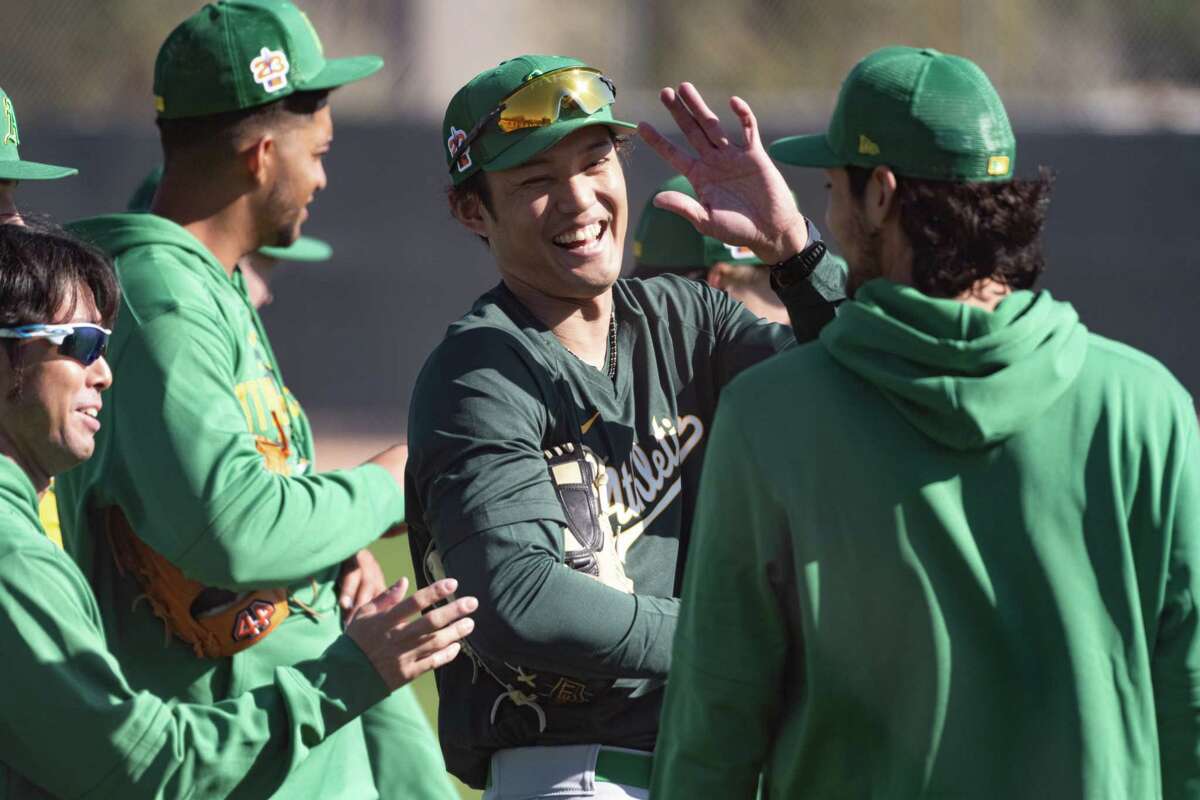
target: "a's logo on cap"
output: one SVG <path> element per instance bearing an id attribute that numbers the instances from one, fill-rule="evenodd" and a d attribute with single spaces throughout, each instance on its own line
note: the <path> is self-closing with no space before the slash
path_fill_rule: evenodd
<path id="1" fill-rule="evenodd" d="M 987 166 L 987 174 L 990 176 L 998 176 L 1008 174 L 1010 167 L 1010 158 L 1007 156 L 993 156 L 989 158 Z"/>
<path id="2" fill-rule="evenodd" d="M 165 101 L 162 96 L 154 95 L 154 106 L 156 111 L 160 113 L 165 112 Z"/>
<path id="3" fill-rule="evenodd" d="M 734 259 L 739 260 L 749 259 L 754 257 L 754 253 L 749 247 L 734 245 L 723 243 L 724 245 L 729 251 Z"/>
<path id="4" fill-rule="evenodd" d="M 286 55 L 282 50 L 269 50 L 263 46 L 258 57 L 251 61 L 249 66 L 255 82 L 263 86 L 264 90 L 269 94 L 277 92 L 287 87 L 287 75 L 290 70 L 290 65 Z"/>
<path id="5" fill-rule="evenodd" d="M 6 95 L 3 99 L 4 129 L 2 144 L 6 146 L 11 145 L 15 146 L 20 144 L 15 112 L 11 101 Z"/>
<path id="6" fill-rule="evenodd" d="M 447 140 L 447 147 L 452 158 L 456 151 L 466 139 L 466 133 L 451 125 L 450 130 L 450 134 Z M 472 161 L 470 157 L 470 146 L 460 152 L 456 167 L 458 172 L 464 172 L 472 166 Z"/>
<path id="7" fill-rule="evenodd" d="M 865 135 L 860 134 L 858 145 L 858 153 L 865 155 L 880 155 L 880 148 L 875 142 Z"/>

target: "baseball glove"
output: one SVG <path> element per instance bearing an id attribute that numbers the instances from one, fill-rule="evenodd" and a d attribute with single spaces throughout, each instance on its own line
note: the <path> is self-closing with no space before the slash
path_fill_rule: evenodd
<path id="1" fill-rule="evenodd" d="M 287 591 L 281 588 L 238 592 L 205 586 L 187 577 L 174 565 L 142 541 L 136 534 L 119 508 L 110 506 L 105 513 L 105 526 L 113 555 L 120 574 L 131 574 L 137 581 L 154 614 L 164 621 L 168 633 L 191 645 L 198 658 L 221 658 L 233 655 L 257 643 L 276 628 L 289 614 Z"/>
<path id="2" fill-rule="evenodd" d="M 607 473 L 601 460 L 591 449 L 582 444 L 566 443 L 544 451 L 554 488 L 567 520 L 567 526 L 562 530 L 566 565 L 623 592 L 633 593 L 633 585 L 626 575 L 617 550 L 616 539 L 610 524 L 605 492 Z"/>

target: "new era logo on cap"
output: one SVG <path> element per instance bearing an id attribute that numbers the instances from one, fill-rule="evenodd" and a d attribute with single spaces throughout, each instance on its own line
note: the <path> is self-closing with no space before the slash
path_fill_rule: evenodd
<path id="1" fill-rule="evenodd" d="M 270 50 L 266 47 L 262 47 L 258 56 L 250 62 L 249 66 L 255 82 L 262 86 L 267 93 L 275 93 L 287 87 L 287 75 L 290 69 L 290 65 L 286 53 L 282 50 Z"/>

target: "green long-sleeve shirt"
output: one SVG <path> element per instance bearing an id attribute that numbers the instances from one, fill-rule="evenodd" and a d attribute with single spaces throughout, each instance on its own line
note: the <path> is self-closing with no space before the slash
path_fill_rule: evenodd
<path id="1" fill-rule="evenodd" d="M 65 546 L 82 568 L 96 594 L 109 643 L 132 685 L 171 698 L 208 703 L 268 684 L 278 666 L 319 656 L 341 633 L 334 583 L 338 565 L 404 517 L 403 494 L 387 471 L 374 465 L 323 473 L 312 471 L 312 432 L 300 406 L 287 391 L 261 322 L 241 287 L 203 245 L 178 224 L 152 214 L 118 214 L 75 223 L 73 230 L 112 255 L 125 293 L 108 353 L 115 381 L 106 396 L 94 458 L 60 477 L 56 484 Z M 119 506 L 139 537 L 191 577 L 208 585 L 232 589 L 283 586 L 321 615 L 313 618 L 298 607 L 267 638 L 233 657 L 216 661 L 196 659 L 188 645 L 172 638 L 164 648 L 162 624 L 144 604 L 134 603 L 140 591 L 135 581 L 117 571 L 103 531 L 97 527 L 98 511 Z M 297 779 L 307 793 L 349 797 L 373 796 L 365 751 L 357 723 L 326 744 Z"/>
<path id="2" fill-rule="evenodd" d="M 362 652 L 345 636 L 335 641 L 317 658 L 273 670 L 271 681 L 236 698 L 211 705 L 177 703 L 131 688 L 108 647 L 95 599 L 78 567 L 40 528 L 34 487 L 12 460 L 0 456 L 0 649 L 3 701 L 0 705 L 0 796 L 8 800 L 51 797 L 144 798 L 226 797 L 234 792 L 247 797 L 268 797 L 321 741 L 387 695 L 387 689 Z"/>
<path id="3" fill-rule="evenodd" d="M 725 391 L 708 448 L 655 764 L 652 798 L 753 798 L 761 769 L 768 797 L 841 798 L 1114 798 L 1194 797 L 1200 782 L 1200 447 L 1193 401 L 1164 368 L 1139 352 L 1088 333 L 1069 306 L 1044 293 L 1016 292 L 990 313 L 879 280 L 864 285 L 814 343 L 746 372 Z"/>
<path id="4" fill-rule="evenodd" d="M 678 606 L 676 595 L 706 436 L 721 388 L 740 371 L 795 343 L 796 331 L 761 321 L 731 298 L 699 283 L 672 277 L 618 281 L 613 290 L 618 350 L 615 380 L 576 358 L 502 286 L 484 295 L 431 355 L 417 380 L 410 412 L 407 492 L 414 563 L 425 564 L 427 581 L 441 568 L 460 581 L 461 591 L 481 598 L 470 654 L 438 672 L 440 736 L 449 770 L 471 785 L 483 785 L 490 753 L 502 747 L 589 743 L 653 749 Z M 607 479 L 602 500 L 632 592 L 599 581 L 564 565 L 564 512 L 551 484 L 543 451 L 569 442 L 592 449 L 603 463 Z M 810 336 L 832 317 L 844 280 L 843 264 L 830 256 L 811 281 L 798 286 L 786 299 L 802 334 Z"/>

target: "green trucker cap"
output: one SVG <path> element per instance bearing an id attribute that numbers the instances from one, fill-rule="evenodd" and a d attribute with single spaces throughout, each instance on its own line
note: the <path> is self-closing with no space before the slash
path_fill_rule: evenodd
<path id="1" fill-rule="evenodd" d="M 446 168 L 451 169 L 451 157 L 457 143 L 473 130 L 478 121 L 491 113 L 499 103 L 527 82 L 550 72 L 573 67 L 590 67 L 586 63 L 570 57 L 546 55 L 521 55 L 477 75 L 454 95 L 446 110 L 442 131 Z M 579 108 L 565 109 L 559 119 L 549 125 L 506 133 L 494 124 L 475 138 L 451 173 L 454 185 L 458 185 L 480 170 L 498 171 L 518 166 L 580 128 L 600 124 L 612 127 L 636 128 L 636 124 L 615 120 L 609 105 L 590 115 Z"/>
<path id="2" fill-rule="evenodd" d="M 77 174 L 78 169 L 22 160 L 17 149 L 20 143 L 19 131 L 14 107 L 8 95 L 0 88 L 0 105 L 2 109 L 3 118 L 0 130 L 0 180 L 43 180 L 56 179 Z"/>
<path id="3" fill-rule="evenodd" d="M 252 108 L 281 99 L 297 91 L 327 90 L 364 78 L 380 70 L 384 61 L 375 55 L 336 59 L 325 58 L 320 40 L 308 17 L 288 0 L 221 0 L 206 5 L 173 30 L 160 49 L 155 63 L 154 82 L 155 105 L 159 118 L 170 119 L 192 117 Z"/>
<path id="4" fill-rule="evenodd" d="M 763 264 L 749 248 L 726 244 L 715 238 L 701 234 L 687 221 L 678 215 L 653 206 L 654 195 L 669 191 L 681 192 L 693 198 L 697 196 L 690 182 L 682 175 L 676 175 L 660 185 L 647 202 L 639 220 L 634 239 L 633 250 L 639 271 L 674 271 L 707 268 L 718 262 L 753 265 Z"/>
<path id="5" fill-rule="evenodd" d="M 843 83 L 827 133 L 790 137 L 774 141 L 768 150 L 773 158 L 785 163 L 808 167 L 889 166 L 897 175 L 936 180 L 977 181 L 1010 181 L 1015 167 L 1016 143 L 1009 120 L 999 96 L 984 72 L 971 60 L 933 50 L 898 46 L 879 49 L 858 62 Z"/>
<path id="6" fill-rule="evenodd" d="M 330 260 L 333 250 L 329 244 L 313 237 L 301 236 L 288 247 L 262 247 L 257 252 L 265 256 L 280 260 L 303 262 L 320 262 Z M 127 210 L 131 212 L 149 212 L 155 194 L 162 178 L 164 168 L 160 165 L 153 168 L 135 190 L 127 205 Z"/>

